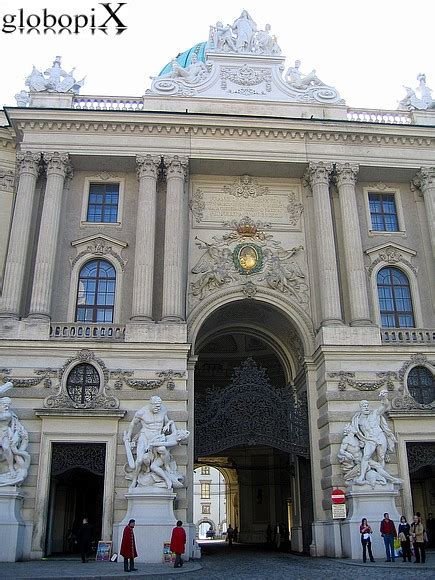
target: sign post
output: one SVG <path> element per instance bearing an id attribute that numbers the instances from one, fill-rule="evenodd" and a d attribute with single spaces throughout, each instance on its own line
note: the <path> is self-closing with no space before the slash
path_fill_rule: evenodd
<path id="1" fill-rule="evenodd" d="M 332 512 L 332 519 L 345 519 L 347 516 L 347 511 L 345 501 L 345 491 L 338 489 L 334 489 L 331 494 Z"/>

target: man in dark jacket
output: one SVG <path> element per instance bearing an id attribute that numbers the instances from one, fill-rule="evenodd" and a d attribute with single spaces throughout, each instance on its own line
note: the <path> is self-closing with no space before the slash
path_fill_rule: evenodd
<path id="1" fill-rule="evenodd" d="M 92 538 L 93 526 L 89 523 L 87 518 L 83 518 L 82 524 L 79 529 L 78 534 L 78 541 L 80 549 L 81 557 L 83 563 L 85 563 L 88 555 L 91 550 L 91 544 Z"/>
<path id="2" fill-rule="evenodd" d="M 134 533 L 135 521 L 134 519 L 130 519 L 127 526 L 124 529 L 121 546 L 120 553 L 124 560 L 124 571 L 127 572 L 135 571 L 138 569 L 134 567 L 134 558 L 137 557 L 137 552 L 136 550 Z"/>
<path id="3" fill-rule="evenodd" d="M 175 528 L 173 528 L 172 533 L 170 547 L 171 552 L 175 553 L 176 557 L 175 559 L 174 568 L 181 567 L 183 564 L 182 555 L 185 551 L 186 535 L 185 531 L 182 526 L 182 521 L 178 520 Z"/>
<path id="4" fill-rule="evenodd" d="M 385 548 L 386 552 L 387 562 L 395 562 L 394 540 L 397 536 L 396 528 L 393 521 L 389 517 L 389 513 L 384 513 L 384 518 L 381 522 L 380 527 L 380 531 L 382 536 L 384 540 Z"/>

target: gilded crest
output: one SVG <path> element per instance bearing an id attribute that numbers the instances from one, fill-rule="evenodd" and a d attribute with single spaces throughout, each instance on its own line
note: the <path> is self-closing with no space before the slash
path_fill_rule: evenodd
<path id="1" fill-rule="evenodd" d="M 233 251 L 233 261 L 237 270 L 241 273 L 246 275 L 258 272 L 262 269 L 263 263 L 263 253 L 261 247 L 252 243 L 243 243 L 237 245 Z"/>

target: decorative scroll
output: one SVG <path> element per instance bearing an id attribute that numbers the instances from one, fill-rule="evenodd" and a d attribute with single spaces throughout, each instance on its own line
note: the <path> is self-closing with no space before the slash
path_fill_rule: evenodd
<path id="1" fill-rule="evenodd" d="M 35 377 L 29 378 L 24 378 L 20 377 L 14 378 L 11 375 L 12 369 L 0 369 L 0 379 L 7 381 L 11 381 L 15 387 L 22 387 L 27 388 L 36 386 L 42 382 L 45 388 L 50 388 L 52 385 L 52 378 L 57 378 L 59 370 L 50 368 L 42 369 L 35 369 L 33 373 L 39 376 Z"/>
<path id="2" fill-rule="evenodd" d="M 134 375 L 134 371 L 125 371 L 121 369 L 110 371 L 110 378 L 116 378 L 114 388 L 118 390 L 122 388 L 123 384 L 136 390 L 152 390 L 166 386 L 168 390 L 175 390 L 175 384 L 174 379 L 185 379 L 185 373 L 171 370 L 163 371 L 156 373 L 157 379 L 152 380 L 128 378 Z"/>
<path id="3" fill-rule="evenodd" d="M 237 177 L 232 185 L 224 185 L 223 188 L 224 192 L 235 197 L 242 197 L 246 199 L 253 198 L 269 194 L 269 188 L 265 186 L 260 185 L 256 179 L 248 175 L 242 175 L 244 176 Z"/>
<path id="4" fill-rule="evenodd" d="M 360 381 L 354 380 L 355 374 L 354 372 L 338 371 L 340 372 L 331 372 L 327 374 L 331 378 L 339 378 L 338 389 L 341 391 L 346 390 L 347 386 L 351 387 L 360 391 L 374 391 L 380 388 L 385 388 L 389 391 L 394 391 L 394 380 L 398 380 L 398 375 L 394 372 L 379 372 L 375 374 L 381 380 L 375 381 Z"/>
<path id="5" fill-rule="evenodd" d="M 106 445 L 103 443 L 95 443 L 91 444 L 85 443 L 53 443 L 52 448 L 51 475 L 59 475 L 75 468 L 85 469 L 95 474 L 104 476 L 105 470 Z"/>
<path id="6" fill-rule="evenodd" d="M 276 388 L 271 385 L 266 369 L 259 367 L 252 358 L 247 358 L 234 372 L 231 382 L 227 387 L 220 389 L 210 389 L 195 402 L 195 455 L 200 456 L 211 455 L 232 447 L 242 445 L 267 445 L 285 452 L 308 456 L 308 423 L 306 402 L 296 398 L 295 393 L 290 387 Z"/>

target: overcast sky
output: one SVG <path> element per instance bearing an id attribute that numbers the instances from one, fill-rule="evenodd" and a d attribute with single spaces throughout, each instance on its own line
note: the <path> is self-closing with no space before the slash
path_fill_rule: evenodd
<path id="1" fill-rule="evenodd" d="M 50 66 L 56 55 L 62 55 L 62 67 L 69 72 L 74 66 L 76 79 L 86 78 L 81 95 L 141 96 L 150 85 L 150 76 L 157 75 L 166 63 L 179 53 L 208 38 L 209 26 L 218 20 L 232 24 L 244 8 L 248 10 L 260 30 L 269 22 L 289 66 L 298 58 L 302 61 L 301 69 L 305 74 L 313 68 L 324 82 L 336 87 L 350 107 L 396 109 L 398 101 L 406 95 L 402 85 L 417 87 L 416 75 L 420 72 L 426 73 L 428 87 L 435 87 L 435 0 L 367 0 L 360 2 L 349 0 L 221 0 L 217 2 L 189 0 L 129 0 L 117 13 L 128 29 L 117 37 L 111 30 L 106 36 L 98 31 L 93 37 L 88 30 L 78 35 L 56 34 L 20 34 L 18 30 L 8 35 L 2 31 L 4 14 L 17 14 L 21 7 L 25 14 L 41 14 L 44 7 L 54 14 L 92 14 L 92 8 L 99 24 L 106 12 L 96 0 L 0 0 L 0 105 L 15 105 L 14 95 L 25 87 L 24 81 L 34 66 L 43 71 Z M 118 3 L 112 1 L 111 6 L 115 9 Z"/>

